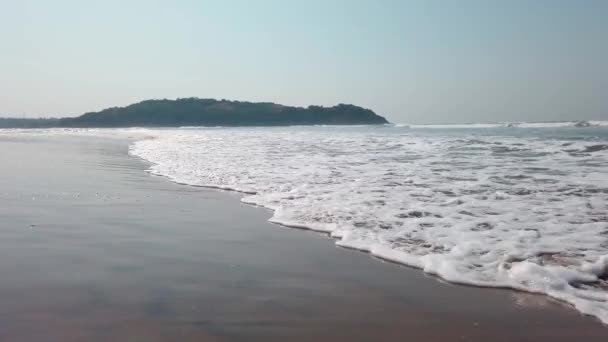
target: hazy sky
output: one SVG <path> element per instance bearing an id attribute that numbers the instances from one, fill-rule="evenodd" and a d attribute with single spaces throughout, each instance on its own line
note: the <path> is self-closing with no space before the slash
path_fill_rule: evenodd
<path id="1" fill-rule="evenodd" d="M 292 105 L 351 103 L 370 108 L 392 121 L 409 123 L 532 120 L 608 119 L 608 1 L 561 0 L 497 1 L 378 1 L 303 1 L 220 1 L 38 0 L 0 0 L 0 116 L 68 116 L 152 98 L 203 97 L 275 102 Z"/>

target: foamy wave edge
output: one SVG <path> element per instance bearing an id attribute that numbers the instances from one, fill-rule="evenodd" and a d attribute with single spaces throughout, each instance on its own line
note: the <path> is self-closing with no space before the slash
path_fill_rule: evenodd
<path id="1" fill-rule="evenodd" d="M 520 261 L 508 269 L 501 265 L 499 271 L 503 281 L 480 281 L 463 277 L 450 266 L 450 260 L 439 254 L 430 254 L 418 256 L 389 248 L 380 244 L 366 243 L 360 240 L 349 240 L 348 234 L 341 234 L 337 226 L 332 224 L 316 224 L 312 222 L 304 224 L 297 222 L 291 221 L 286 217 L 282 217 L 282 206 L 272 207 L 265 205 L 263 201 L 255 201 L 255 195 L 261 194 L 237 187 L 228 187 L 215 184 L 195 183 L 189 183 L 169 174 L 164 174 L 155 170 L 155 166 L 159 164 L 140 155 L 136 150 L 137 142 L 142 140 L 136 140 L 129 148 L 129 154 L 152 164 L 146 171 L 151 174 L 164 177 L 177 184 L 200 187 L 216 190 L 231 191 L 243 194 L 241 202 L 270 210 L 273 214 L 268 221 L 272 223 L 290 228 L 303 229 L 324 233 L 334 239 L 337 246 L 367 253 L 379 259 L 418 269 L 451 283 L 468 286 L 510 289 L 524 292 L 547 295 L 552 298 L 571 305 L 582 314 L 595 317 L 608 326 L 608 312 L 595 304 L 599 302 L 608 306 L 608 294 L 582 290 L 572 286 L 570 282 L 589 283 L 601 276 L 608 267 L 608 255 L 604 255 L 594 262 L 583 264 L 579 271 L 559 266 L 543 266 L 527 261 Z M 526 286 L 516 280 L 525 281 L 531 285 Z"/>

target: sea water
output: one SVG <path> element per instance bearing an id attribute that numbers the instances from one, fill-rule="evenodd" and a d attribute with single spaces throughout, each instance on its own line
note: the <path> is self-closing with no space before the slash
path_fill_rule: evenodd
<path id="1" fill-rule="evenodd" d="M 223 128 L 159 130 L 147 131 L 154 138 L 136 141 L 130 152 L 153 163 L 150 171 L 181 183 L 244 191 L 243 201 L 273 209 L 272 222 L 326 232 L 336 239 L 336 245 L 367 251 L 378 257 L 413 266 L 452 282 L 482 286 L 505 287 L 545 294 L 572 304 L 580 311 L 608 322 L 608 126 L 574 127 L 562 124 L 536 125 L 522 124 L 515 128 L 496 125 L 424 126 L 420 127 L 403 125 L 339 127 Z"/>
<path id="2" fill-rule="evenodd" d="M 427 126 L 397 125 L 342 127 L 209 128 L 153 129 L 119 130 L 137 138 L 130 148 L 130 153 L 154 163 L 149 172 L 167 177 L 179 183 L 244 191 L 243 201 L 273 209 L 272 222 L 326 232 L 341 246 L 366 251 L 377 257 L 416 267 L 451 282 L 490 287 L 503 287 L 544 294 L 572 304 L 580 312 L 595 316 L 608 325 L 608 122 L 592 122 L 591 127 L 575 127 L 576 123 L 539 123 Z M 111 130 L 54 130 L 63 134 L 116 134 Z"/>

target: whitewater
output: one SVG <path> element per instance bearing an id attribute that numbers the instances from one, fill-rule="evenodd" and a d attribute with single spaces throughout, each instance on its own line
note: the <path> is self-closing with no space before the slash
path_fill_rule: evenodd
<path id="1" fill-rule="evenodd" d="M 541 128 L 461 127 L 440 129 L 390 126 L 352 127 L 227 128 L 152 130 L 147 133 L 154 138 L 135 141 L 130 153 L 153 163 L 150 171 L 179 183 L 228 189 L 244 192 L 243 201 L 273 210 L 272 223 L 327 232 L 341 246 L 366 251 L 377 257 L 416 267 L 454 283 L 507 288 L 545 294 L 571 304 L 581 312 L 608 321 L 608 127 L 579 128 L 550 126 Z"/>
<path id="2" fill-rule="evenodd" d="M 141 129 L 119 131 L 137 138 L 130 148 L 131 154 L 151 162 L 150 172 L 184 184 L 234 190 L 245 193 L 242 201 L 272 209 L 271 221 L 282 225 L 326 232 L 341 246 L 368 252 L 377 257 L 415 267 L 451 282 L 486 287 L 501 287 L 544 294 L 570 304 L 584 314 L 592 315 L 608 325 L 608 122 L 595 122 L 591 127 L 575 127 L 576 123 L 547 124 L 428 126 L 398 125 L 343 127 L 209 128 Z M 115 134 L 115 130 L 62 130 L 60 134 Z"/>

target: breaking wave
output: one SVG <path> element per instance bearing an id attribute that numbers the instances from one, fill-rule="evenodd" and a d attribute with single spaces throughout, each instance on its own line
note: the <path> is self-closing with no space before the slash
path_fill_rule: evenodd
<path id="1" fill-rule="evenodd" d="M 451 282 L 493 287 L 504 287 L 545 294 L 572 304 L 578 310 L 608 323 L 608 131 L 560 135 L 553 130 L 546 136 L 522 133 L 513 137 L 504 131 L 480 133 L 478 128 L 460 132 L 412 129 L 404 127 L 237 128 L 184 130 L 151 130 L 146 133 L 156 138 L 136 141 L 129 152 L 153 163 L 150 171 L 181 183 L 236 190 L 246 193 L 242 201 L 273 209 L 272 222 L 326 232 L 336 239 L 337 245 L 366 251 L 378 257 L 420 268 Z"/>

